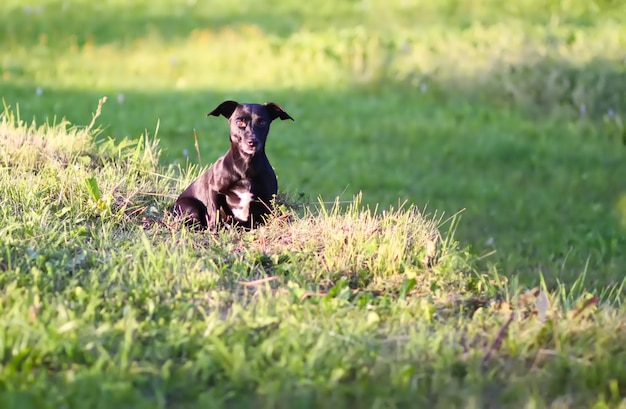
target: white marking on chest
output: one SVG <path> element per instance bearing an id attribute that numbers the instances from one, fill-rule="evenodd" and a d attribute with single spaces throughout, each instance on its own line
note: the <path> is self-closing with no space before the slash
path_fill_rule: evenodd
<path id="1" fill-rule="evenodd" d="M 230 205 L 233 216 L 237 219 L 241 221 L 247 221 L 249 217 L 250 205 L 254 198 L 254 196 L 251 192 L 244 190 L 233 190 L 232 193 L 238 197 L 239 201 L 233 205 Z"/>

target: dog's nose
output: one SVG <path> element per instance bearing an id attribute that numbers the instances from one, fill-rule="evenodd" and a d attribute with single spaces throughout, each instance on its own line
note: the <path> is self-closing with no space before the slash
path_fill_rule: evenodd
<path id="1" fill-rule="evenodd" d="M 256 147 L 258 143 L 259 142 L 255 139 L 251 140 L 248 140 L 247 143 L 250 147 Z"/>

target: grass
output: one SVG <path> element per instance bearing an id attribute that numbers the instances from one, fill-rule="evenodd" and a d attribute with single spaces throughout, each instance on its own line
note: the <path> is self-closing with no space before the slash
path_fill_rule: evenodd
<path id="1" fill-rule="evenodd" d="M 2 370 L 0 398 L 4 407 L 111 407 L 207 407 L 307 407 L 334 404 L 344 407 L 415 405 L 469 407 L 539 405 L 562 402 L 611 405 L 621 402 L 626 374 L 624 370 L 622 284 L 596 296 L 587 292 L 581 282 L 549 292 L 543 286 L 531 291 L 505 277 L 477 270 L 475 258 L 454 239 L 455 223 L 425 214 L 412 205 L 373 213 L 356 198 L 346 206 L 322 204 L 301 209 L 287 203 L 280 206 L 268 225 L 252 232 L 226 231 L 213 235 L 190 232 L 160 214 L 170 199 L 158 192 L 177 192 L 197 173 L 195 167 L 160 166 L 158 144 L 148 138 L 132 141 L 94 143 L 90 127 L 27 125 L 7 111 L 2 120 L 2 205 L 0 336 Z M 434 268 L 428 268 L 426 261 L 433 239 L 437 242 Z"/>
<path id="2" fill-rule="evenodd" d="M 132 1 L 42 1 L 30 4 L 9 0 L 0 4 L 0 95 L 6 105 L 0 126 L 0 201 L 1 361 L 0 395 L 5 406 L 264 406 L 381 406 L 542 407 L 619 406 L 624 396 L 623 295 L 626 236 L 625 130 L 624 3 L 617 1 L 513 1 L 503 5 L 490 1 L 283 2 L 270 8 L 259 2 Z M 267 151 L 279 177 L 282 204 L 271 224 L 257 231 L 203 235 L 182 230 L 160 217 L 178 192 L 227 149 L 226 122 L 204 115 L 225 98 L 279 102 L 297 121 L 274 124 Z M 439 237 L 436 265 L 429 269 L 424 258 L 432 255 L 433 237 Z"/>

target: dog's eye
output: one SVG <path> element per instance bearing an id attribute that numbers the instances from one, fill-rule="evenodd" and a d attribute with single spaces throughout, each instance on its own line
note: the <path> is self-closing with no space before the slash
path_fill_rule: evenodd
<path id="1" fill-rule="evenodd" d="M 257 126 L 262 127 L 266 126 L 266 121 L 264 120 L 258 120 L 256 123 Z"/>
<path id="2" fill-rule="evenodd" d="M 235 123 L 237 127 L 241 128 L 245 128 L 246 125 L 244 121 L 240 119 L 237 119 Z"/>

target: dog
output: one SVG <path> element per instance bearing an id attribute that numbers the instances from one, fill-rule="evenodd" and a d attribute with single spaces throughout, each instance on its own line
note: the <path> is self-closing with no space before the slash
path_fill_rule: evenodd
<path id="1" fill-rule="evenodd" d="M 228 100 L 223 102 L 206 116 L 224 116 L 230 122 L 230 149 L 222 156 L 204 173 L 183 191 L 177 199 L 172 209 L 174 214 L 183 218 L 187 225 L 203 229 L 214 229 L 223 224 L 234 224 L 249 229 L 263 223 L 265 218 L 271 211 L 272 201 L 277 193 L 278 187 L 276 175 L 265 153 L 265 146 L 271 122 L 279 118 L 283 120 L 295 120 L 280 106 L 272 101 L 262 104 L 244 103 Z"/>

